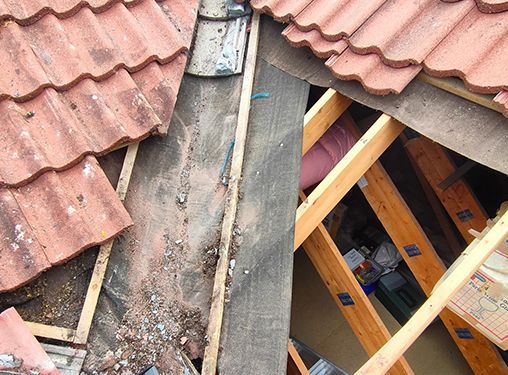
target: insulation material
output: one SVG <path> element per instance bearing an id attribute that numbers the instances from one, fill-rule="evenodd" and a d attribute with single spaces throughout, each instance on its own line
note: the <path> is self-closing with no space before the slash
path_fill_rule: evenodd
<path id="1" fill-rule="evenodd" d="M 343 127 L 344 121 L 344 116 L 336 121 L 314 145 L 310 149 L 303 157 L 302 164 L 300 182 L 300 189 L 305 189 L 321 181 L 346 154 L 352 148 L 356 142 L 354 137 L 350 134 L 348 130 Z"/>

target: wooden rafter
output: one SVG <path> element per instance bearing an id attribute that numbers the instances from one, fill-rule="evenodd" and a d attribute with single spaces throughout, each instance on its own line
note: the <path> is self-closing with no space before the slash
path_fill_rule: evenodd
<path id="1" fill-rule="evenodd" d="M 480 232 L 488 217 L 486 213 L 469 186 L 463 179 L 458 179 L 446 189 L 439 188 L 439 184 L 457 169 L 442 146 L 422 136 L 408 140 L 405 144 L 405 148 L 429 183 L 448 213 L 448 214 L 465 240 L 469 243 L 475 238 L 469 232 L 470 228 Z"/>
<path id="2" fill-rule="evenodd" d="M 392 337 L 370 301 L 349 268 L 323 224 L 319 224 L 303 244 L 304 249 L 315 267 L 335 302 L 348 322 L 367 354 L 371 356 Z M 412 369 L 404 358 L 400 358 L 390 371 L 390 374 L 413 374 Z"/>
<path id="3" fill-rule="evenodd" d="M 299 354 L 290 339 L 288 346 L 288 364 L 287 375 L 309 375 L 309 372 Z"/>
<path id="4" fill-rule="evenodd" d="M 448 276 L 435 290 L 428 299 L 413 316 L 394 336 L 391 340 L 387 343 L 357 371 L 355 375 L 383 375 L 391 366 L 410 346 L 468 280 L 471 276 L 485 261 L 495 249 L 508 241 L 508 213 L 505 213 L 493 227 L 488 230 L 481 240 L 475 239 L 466 250 L 468 254 L 459 267 L 455 268 Z M 502 369 L 493 364 L 485 363 L 485 367 L 475 369 L 475 374 L 502 374 L 507 372 L 506 366 Z"/>
<path id="5" fill-rule="evenodd" d="M 331 210 L 380 156 L 403 130 L 404 125 L 384 113 L 361 138 L 328 175 L 314 190 L 309 196 L 297 209 L 295 229 L 295 248 L 299 247 L 303 242 Z"/>
<path id="6" fill-rule="evenodd" d="M 311 108 L 305 115 L 304 120 L 304 129 L 302 145 L 302 156 L 305 155 L 308 151 L 326 131 L 344 112 L 352 102 L 352 99 L 344 96 L 332 89 L 328 89 L 323 95 Z"/>
<path id="7" fill-rule="evenodd" d="M 408 265 L 427 296 L 431 295 L 432 290 L 447 269 L 436 253 L 430 241 L 379 161 L 377 162 L 364 174 L 367 183 L 362 186 L 361 190 L 390 237 Z M 486 368 L 500 374 L 507 370 L 498 353 L 491 343 L 482 335 L 462 319 L 446 308 L 441 312 L 440 317 L 469 364 L 474 371 L 480 374 Z M 462 328 L 471 332 L 472 338 L 464 339 L 457 334 L 455 328 Z M 348 128 L 358 138 L 360 134 L 353 123 L 349 121 Z"/>

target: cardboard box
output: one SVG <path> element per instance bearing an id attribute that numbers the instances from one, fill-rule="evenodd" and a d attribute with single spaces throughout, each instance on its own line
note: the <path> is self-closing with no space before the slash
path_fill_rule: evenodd
<path id="1" fill-rule="evenodd" d="M 504 350 L 508 350 L 508 245 L 495 251 L 472 277 L 469 281 L 453 298 L 447 306 L 451 310 L 465 320 L 483 334 L 490 340 Z M 457 329 L 458 337 L 468 338 L 467 336 L 471 334 L 467 329 L 463 330 Z M 453 268 L 460 267 L 462 256 L 453 264 L 449 271 Z M 447 272 L 442 279 L 444 279 L 449 272 Z"/>

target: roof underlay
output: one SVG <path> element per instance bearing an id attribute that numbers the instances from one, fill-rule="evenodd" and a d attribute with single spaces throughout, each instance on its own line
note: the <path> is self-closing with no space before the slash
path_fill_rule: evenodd
<path id="1" fill-rule="evenodd" d="M 358 82 L 338 80 L 310 50 L 305 48 L 294 48 L 289 45 L 281 34 L 284 26 L 264 16 L 260 44 L 259 55 L 266 61 L 282 70 L 287 72 L 314 85 L 333 88 L 360 103 L 390 115 L 422 134 L 464 156 L 508 175 L 508 155 L 505 148 L 508 143 L 508 119 L 496 112 L 417 80 L 411 81 L 399 95 L 378 96 L 367 93 Z"/>

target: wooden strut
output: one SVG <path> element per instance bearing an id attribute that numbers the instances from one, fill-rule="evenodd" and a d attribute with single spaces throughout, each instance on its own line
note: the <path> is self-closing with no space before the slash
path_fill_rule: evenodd
<path id="1" fill-rule="evenodd" d="M 99 253 L 95 265 L 91 280 L 89 284 L 84 304 L 81 313 L 77 329 L 64 328 L 25 321 L 31 332 L 34 336 L 52 339 L 79 344 L 86 344 L 88 337 L 105 274 L 114 239 L 100 246 Z M 123 202 L 127 192 L 132 172 L 140 143 L 133 143 L 128 146 L 116 190 L 119 199 Z"/>
<path id="2" fill-rule="evenodd" d="M 291 340 L 289 340 L 288 347 L 288 360 L 287 375 L 309 375 L 309 372 L 299 354 Z"/>
<path id="3" fill-rule="evenodd" d="M 214 281 L 207 334 L 208 342 L 205 349 L 201 375 L 215 375 L 217 366 L 224 307 L 226 280 L 229 264 L 229 256 L 239 197 L 239 184 L 241 179 L 248 127 L 251 98 L 254 83 L 257 51 L 258 47 L 260 14 L 254 12 L 253 16 L 243 79 L 235 138 L 228 189 L 226 193 L 226 199 L 217 266 Z"/>
<path id="4" fill-rule="evenodd" d="M 365 294 L 356 280 L 324 225 L 320 224 L 303 243 L 303 247 L 338 307 L 346 319 L 368 355 L 373 355 L 385 343 L 392 337 L 371 302 Z M 303 145 L 302 153 L 305 154 L 310 148 L 344 112 L 351 100 L 345 97 L 334 95 L 335 90 L 329 89 L 305 115 L 305 126 L 312 124 L 331 124 L 327 126 L 315 126 L 315 130 L 306 132 L 304 126 Z M 393 367 L 389 374 L 414 374 L 405 358 L 401 358 Z M 332 104 L 341 109 L 333 111 L 327 108 Z M 306 197 L 303 192 L 299 192 L 301 201 L 305 201 Z M 339 97 L 340 104 L 336 103 Z M 295 251 L 299 248 L 295 247 Z"/>
<path id="5" fill-rule="evenodd" d="M 475 103 L 492 110 L 502 113 L 501 109 L 497 106 L 493 100 L 493 96 L 478 94 L 472 92 L 467 89 L 461 81 L 455 78 L 438 78 L 430 76 L 422 71 L 417 77 L 420 80 L 433 86 L 443 90 L 449 92 L 462 98 Z"/>
<path id="6" fill-rule="evenodd" d="M 295 228 L 295 248 L 299 247 L 324 218 L 381 155 L 402 131 L 405 126 L 396 120 L 387 115 L 383 114 L 340 161 L 297 209 Z"/>
<path id="7" fill-rule="evenodd" d="M 461 265 L 454 270 L 450 274 L 434 291 L 428 299 L 402 328 L 395 334 L 391 340 L 387 343 L 357 371 L 354 375 L 383 375 L 391 366 L 410 346 L 468 280 L 471 276 L 485 261 L 496 248 L 503 244 L 508 242 L 508 211 L 499 220 L 486 234 L 481 240 L 476 239 L 466 248 L 467 255 Z M 489 372 L 485 369 L 490 374 L 499 373 L 503 372 Z"/>
<path id="8" fill-rule="evenodd" d="M 446 268 L 436 253 L 430 241 L 379 161 L 377 161 L 364 175 L 367 182 L 360 189 L 409 267 L 425 293 L 429 297 L 432 290 L 446 270 Z M 507 367 L 490 341 L 462 319 L 448 309 L 444 309 L 440 314 L 442 321 L 470 366 L 476 374 L 502 374 L 508 371 Z M 358 138 L 360 134 L 352 120 L 347 123 L 348 130 Z M 471 337 L 466 339 L 460 338 L 455 329 L 465 329 L 471 333 Z"/>

